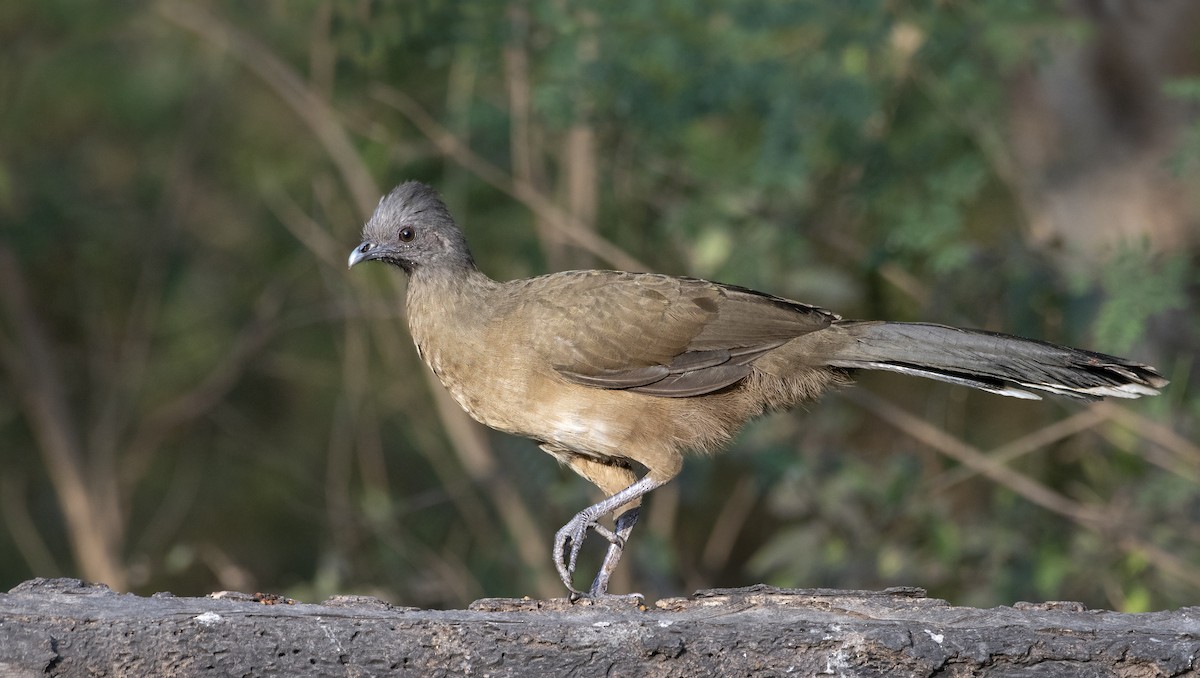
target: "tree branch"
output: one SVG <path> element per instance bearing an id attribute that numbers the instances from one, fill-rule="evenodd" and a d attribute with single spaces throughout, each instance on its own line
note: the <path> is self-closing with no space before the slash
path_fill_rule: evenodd
<path id="1" fill-rule="evenodd" d="M 913 415 L 880 397 L 865 391 L 852 389 L 841 392 L 845 397 L 913 437 L 1023 497 L 1034 504 L 1066 517 L 1086 527 L 1095 529 L 1108 523 L 1105 513 L 1070 499 L 1042 484 L 1018 472 L 935 426 Z"/>
<path id="2" fill-rule="evenodd" d="M 1 358 L 23 408 L 25 416 L 37 442 L 65 519 L 69 538 L 75 558 L 85 576 L 121 589 L 126 585 L 125 573 L 118 556 L 122 536 L 112 532 L 112 526 L 120 522 L 110 516 L 118 507 L 102 505 L 87 482 L 86 457 L 67 396 L 61 370 L 50 348 L 52 344 L 35 312 L 18 260 L 6 244 L 0 242 L 0 310 L 7 318 L 16 338 L 14 343 L 4 342 Z"/>
<path id="3" fill-rule="evenodd" d="M 277 93 L 298 117 L 308 126 L 337 167 L 362 219 L 369 217 L 378 201 L 381 191 L 357 152 L 328 101 L 312 90 L 293 69 L 257 40 L 203 9 L 197 4 L 166 0 L 157 5 L 158 13 L 169 22 L 193 33 L 232 55 Z"/>
<path id="4" fill-rule="evenodd" d="M 464 610 L 431 611 L 397 607 L 368 596 L 336 596 L 317 606 L 269 596 L 226 593 L 203 598 L 122 596 L 75 580 L 33 580 L 0 595 L 0 615 L 20 622 L 0 624 L 0 668 L 16 675 L 188 675 L 208 672 L 223 675 L 442 675 L 450 672 L 504 676 L 547 675 L 797 675 L 912 676 L 957 675 L 1193 676 L 1200 657 L 1194 610 L 1132 614 L 1087 609 L 1075 602 L 1024 603 L 987 609 L 955 606 L 908 587 L 877 592 L 754 587 L 700 591 L 688 598 L 668 598 L 648 608 L 631 602 L 483 599 Z"/>
<path id="5" fill-rule="evenodd" d="M 246 367 L 275 333 L 284 295 L 279 287 L 272 287 L 263 292 L 256 307 L 254 316 L 238 335 L 222 361 L 213 368 L 206 377 L 192 388 L 160 406 L 145 417 L 134 433 L 122 466 L 122 480 L 126 486 L 131 486 L 144 473 L 153 455 L 167 436 L 177 429 L 203 416 L 212 409 L 237 382 Z"/>
<path id="6" fill-rule="evenodd" d="M 578 246 L 618 268 L 634 271 L 647 271 L 649 267 L 589 229 L 579 219 L 560 208 L 528 182 L 515 179 L 499 168 L 473 152 L 448 130 L 440 124 L 412 98 L 398 89 L 382 85 L 372 87 L 372 96 L 381 102 L 399 111 L 436 145 L 442 153 L 497 189 L 515 198 Z"/>

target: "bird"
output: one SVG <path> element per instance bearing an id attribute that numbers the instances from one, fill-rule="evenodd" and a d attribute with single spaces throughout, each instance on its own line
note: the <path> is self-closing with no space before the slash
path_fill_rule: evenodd
<path id="1" fill-rule="evenodd" d="M 348 260 L 348 268 L 375 259 L 397 267 L 407 274 L 406 320 L 418 354 L 462 408 L 478 422 L 497 430 L 532 439 L 555 459 L 598 487 L 606 497 L 582 510 L 554 534 L 553 563 L 571 598 L 609 598 L 608 584 L 636 524 L 643 497 L 679 474 L 686 454 L 720 450 L 749 419 L 817 399 L 824 391 L 849 384 L 856 370 L 881 370 L 928 378 L 1015 398 L 1038 399 L 1043 393 L 1089 400 L 1157 395 L 1168 382 L 1154 367 L 1113 356 L 1005 334 L 926 323 L 848 320 L 826 309 L 742 287 L 695 278 L 640 272 L 574 270 L 503 282 L 490 278 L 476 265 L 464 233 L 434 188 L 409 180 L 382 197 Z M 609 542 L 600 567 L 587 591 L 573 585 L 578 556 L 589 529 Z M 611 530 L 598 521 L 613 514 Z"/>

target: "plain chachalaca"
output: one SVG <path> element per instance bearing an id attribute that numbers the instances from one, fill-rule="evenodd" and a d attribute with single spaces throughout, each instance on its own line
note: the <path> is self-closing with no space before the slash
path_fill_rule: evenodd
<path id="1" fill-rule="evenodd" d="M 575 515 L 554 537 L 553 559 L 563 582 L 572 592 L 576 560 L 588 528 L 605 537 L 611 545 L 587 595 L 606 596 L 608 582 L 637 519 L 641 497 L 678 474 L 685 452 L 717 449 L 751 418 L 817 398 L 827 388 L 847 384 L 854 369 L 886 370 L 935 379 L 1017 398 L 1039 399 L 1038 391 L 1084 399 L 1153 395 L 1168 382 L 1153 368 L 1121 358 L 1007 335 L 931 324 L 845 320 L 824 309 L 747 289 L 688 277 L 595 270 L 564 272 L 498 283 L 478 270 L 463 234 L 436 192 L 424 184 L 408 181 L 384 197 L 363 230 L 363 242 L 350 253 L 349 265 L 376 259 L 398 266 L 408 274 L 407 321 L 419 354 L 467 413 L 489 427 L 538 440 L 542 449 L 600 488 L 607 497 Z M 598 518 L 616 513 L 613 530 L 600 526 Z"/>

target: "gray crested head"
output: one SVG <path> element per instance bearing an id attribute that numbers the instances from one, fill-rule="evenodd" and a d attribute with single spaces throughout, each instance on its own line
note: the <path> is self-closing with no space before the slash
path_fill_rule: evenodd
<path id="1" fill-rule="evenodd" d="M 474 263 L 464 236 L 443 202 L 432 187 L 416 181 L 409 181 L 398 186 L 381 200 L 374 213 L 363 228 L 362 241 L 351 253 L 348 262 L 350 268 L 363 261 L 379 260 L 398 266 L 411 275 L 417 270 L 429 268 L 474 268 Z"/>

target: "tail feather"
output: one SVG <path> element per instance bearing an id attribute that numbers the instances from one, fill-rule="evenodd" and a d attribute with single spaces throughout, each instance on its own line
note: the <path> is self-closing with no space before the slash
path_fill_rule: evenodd
<path id="1" fill-rule="evenodd" d="M 1152 367 L 1114 356 L 1009 335 L 930 324 L 857 321 L 836 321 L 836 325 L 849 335 L 850 341 L 841 343 L 826 362 L 835 367 L 884 370 L 925 377 L 1018 398 L 1041 399 L 1040 392 L 1091 400 L 1107 397 L 1130 398 L 1156 394 L 1169 382 Z"/>

